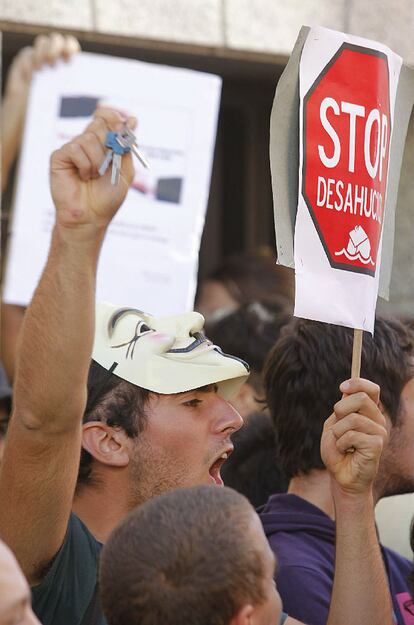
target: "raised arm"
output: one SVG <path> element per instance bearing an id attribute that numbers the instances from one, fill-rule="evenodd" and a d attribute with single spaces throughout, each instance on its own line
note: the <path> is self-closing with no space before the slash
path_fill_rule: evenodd
<path id="1" fill-rule="evenodd" d="M 60 59 L 69 60 L 80 48 L 78 41 L 73 36 L 53 33 L 49 35 L 40 35 L 36 37 L 32 46 L 28 46 L 19 51 L 13 60 L 7 75 L 1 110 L 1 129 L 2 137 L 1 146 L 2 168 L 1 176 L 2 186 L 2 193 L 6 188 L 8 183 L 10 171 L 20 149 L 30 87 L 34 72 L 45 65 L 53 65 Z M 20 306 L 2 303 L 0 317 L 0 352 L 9 381 L 12 383 L 14 379 L 18 340 L 25 309 Z"/>
<path id="2" fill-rule="evenodd" d="M 18 343 L 25 312 L 25 307 L 1 302 L 0 307 L 0 352 L 3 366 L 6 372 L 9 383 L 13 384 L 18 347 Z"/>
<path id="3" fill-rule="evenodd" d="M 2 192 L 6 188 L 10 170 L 16 158 L 20 146 L 26 112 L 28 96 L 33 73 L 46 64 L 53 65 L 60 58 L 67 60 L 80 49 L 78 41 L 73 36 L 54 33 L 50 35 L 39 35 L 35 40 L 33 46 L 28 46 L 22 49 L 13 60 L 7 75 L 5 90 L 2 102 L 1 120 L 2 132 Z"/>
<path id="4" fill-rule="evenodd" d="M 334 406 L 334 412 L 326 421 L 321 442 L 321 452 L 323 460 L 330 474 L 336 515 L 336 546 L 335 575 L 331 603 L 327 625 L 393 625 L 392 606 L 386 574 L 375 528 L 373 487 L 383 446 L 387 438 L 386 421 L 379 408 L 379 387 L 364 379 L 354 379 L 342 384 L 340 389 L 346 395 Z"/>
<path id="5" fill-rule="evenodd" d="M 107 130 L 117 130 L 123 123 L 117 112 L 101 109 L 85 132 L 53 154 L 51 161 L 51 190 L 56 209 L 56 219 L 48 260 L 24 320 L 14 391 L 14 410 L 10 424 L 0 480 L 0 534 L 12 548 L 30 582 L 36 583 L 62 543 L 68 522 L 77 476 L 81 444 L 81 423 L 86 401 L 86 383 L 93 342 L 95 281 L 98 256 L 107 226 L 123 201 L 133 176 L 131 156 L 123 156 L 121 180 L 118 186 L 111 185 L 109 170 L 102 179 L 97 172 L 105 154 L 104 142 Z"/>

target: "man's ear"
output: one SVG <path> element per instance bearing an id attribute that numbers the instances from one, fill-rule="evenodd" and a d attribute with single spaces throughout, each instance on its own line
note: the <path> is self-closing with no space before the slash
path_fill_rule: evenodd
<path id="1" fill-rule="evenodd" d="M 94 459 L 103 464 L 120 467 L 126 467 L 129 463 L 129 456 L 127 443 L 128 438 L 125 432 L 121 429 L 116 429 L 106 424 L 99 421 L 92 421 L 83 425 L 82 440 L 82 447 L 92 455 Z"/>
<path id="2" fill-rule="evenodd" d="M 254 625 L 253 616 L 254 611 L 254 607 L 250 604 L 244 604 L 238 611 L 231 620 L 229 625 Z"/>

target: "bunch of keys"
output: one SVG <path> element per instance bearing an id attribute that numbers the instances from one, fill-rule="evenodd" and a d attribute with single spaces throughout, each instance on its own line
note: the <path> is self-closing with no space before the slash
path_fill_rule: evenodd
<path id="1" fill-rule="evenodd" d="M 139 151 L 137 147 L 137 142 L 135 134 L 125 124 L 122 130 L 118 132 L 107 132 L 105 145 L 108 149 L 107 154 L 99 169 L 99 175 L 104 175 L 112 161 L 111 183 L 116 186 L 119 182 L 121 167 L 122 155 L 132 152 L 138 159 L 145 168 L 149 168 L 149 164 L 144 157 Z"/>

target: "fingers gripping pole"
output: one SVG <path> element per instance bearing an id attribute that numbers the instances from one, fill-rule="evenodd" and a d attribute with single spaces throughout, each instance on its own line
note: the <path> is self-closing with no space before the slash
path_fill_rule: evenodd
<path id="1" fill-rule="evenodd" d="M 363 330 L 358 329 L 354 329 L 353 350 L 352 359 L 351 374 L 351 378 L 355 378 L 360 377 L 361 363 L 362 346 L 363 336 Z"/>
<path id="2" fill-rule="evenodd" d="M 353 348 L 352 358 L 351 373 L 351 378 L 356 378 L 360 377 L 361 363 L 362 348 L 363 336 L 363 330 L 358 329 L 354 329 Z M 352 447 L 346 450 L 346 453 L 354 453 L 356 448 Z"/>

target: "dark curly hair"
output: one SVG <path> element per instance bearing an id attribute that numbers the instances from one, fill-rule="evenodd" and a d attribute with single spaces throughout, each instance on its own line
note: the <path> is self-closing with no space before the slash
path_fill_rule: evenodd
<path id="1" fill-rule="evenodd" d="M 88 393 L 87 404 L 83 418 L 83 422 L 98 421 L 106 422 L 109 426 L 122 428 L 129 437 L 134 438 L 145 428 L 146 420 L 146 414 L 145 410 L 150 398 L 153 393 L 132 384 L 117 376 L 92 360 L 90 366 L 87 385 Z M 82 448 L 78 478 L 78 487 L 91 482 L 91 468 L 93 459 L 90 453 Z"/>
<path id="2" fill-rule="evenodd" d="M 225 353 L 235 355 L 249 364 L 250 368 L 249 382 L 258 394 L 263 392 L 262 373 L 265 361 L 270 351 L 278 339 L 281 329 L 291 318 L 288 303 L 283 298 L 276 298 L 272 303 L 253 302 L 244 304 L 234 311 L 230 311 L 218 318 L 214 317 L 206 322 L 205 333 L 212 342 L 220 346 Z"/>
<path id="3" fill-rule="evenodd" d="M 294 291 L 294 283 L 292 271 L 284 266 L 276 264 L 276 259 L 272 252 L 266 250 L 266 253 L 255 252 L 234 254 L 225 258 L 221 265 L 206 278 L 206 280 L 217 281 L 223 284 L 238 303 L 243 304 L 255 301 L 273 302 L 275 297 L 282 296 L 292 302 Z"/>
<path id="4" fill-rule="evenodd" d="M 277 459 L 275 433 L 268 415 L 259 412 L 249 416 L 243 427 L 231 436 L 234 447 L 234 451 L 221 469 L 222 478 L 225 484 L 247 497 L 251 504 L 256 508 L 264 504 L 272 494 L 287 492 L 288 482 L 280 470 Z"/>
<path id="5" fill-rule="evenodd" d="M 348 328 L 301 319 L 295 319 L 283 328 L 279 340 L 270 354 L 265 367 L 264 382 L 267 400 L 278 441 L 278 455 L 281 467 L 289 479 L 300 474 L 307 474 L 313 469 L 325 469 L 320 454 L 320 440 L 324 422 L 341 396 L 339 389 L 340 383 L 350 377 L 353 340 L 353 331 Z M 381 389 L 381 401 L 393 425 L 398 421 L 400 398 L 403 387 L 414 376 L 413 361 L 413 337 L 407 326 L 398 321 L 378 318 L 376 322 L 374 337 L 365 332 L 363 342 L 361 376 L 378 384 Z"/>

